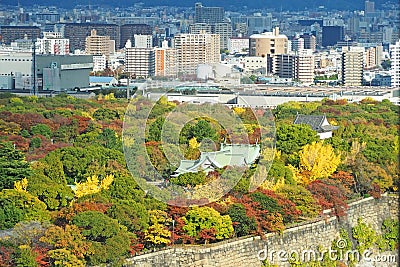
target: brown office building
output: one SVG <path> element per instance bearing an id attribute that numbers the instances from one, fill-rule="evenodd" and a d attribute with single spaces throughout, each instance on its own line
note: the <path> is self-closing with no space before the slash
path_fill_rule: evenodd
<path id="1" fill-rule="evenodd" d="M 70 48 L 73 52 L 76 49 L 85 50 L 85 45 L 86 37 L 91 34 L 91 30 L 96 29 L 97 35 L 102 36 L 109 36 L 111 40 L 115 40 L 116 47 L 119 47 L 120 41 L 119 26 L 115 24 L 110 24 L 88 23 L 69 23 L 65 24 L 64 33 L 64 37 L 70 39 Z"/>
<path id="2" fill-rule="evenodd" d="M 0 42 L 8 45 L 12 42 L 18 39 L 23 39 L 25 36 L 29 39 L 35 39 L 40 38 L 41 31 L 39 27 L 35 26 L 1 26 L 0 29 L 1 37 Z"/>

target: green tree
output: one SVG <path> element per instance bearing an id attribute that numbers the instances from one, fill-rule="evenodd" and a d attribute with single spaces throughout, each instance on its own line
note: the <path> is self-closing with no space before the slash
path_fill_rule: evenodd
<path id="1" fill-rule="evenodd" d="M 307 218 L 313 218 L 317 216 L 321 210 L 321 208 L 310 192 L 302 186 L 294 185 L 285 185 L 278 189 L 277 193 L 283 196 L 291 201 L 296 204 L 296 208 L 302 212 L 301 215 Z"/>
<path id="2" fill-rule="evenodd" d="M 19 191 L 8 189 L 0 191 L 0 229 L 4 229 L 12 227 L 20 221 L 46 221 L 50 219 L 50 215 L 46 209 L 46 205 L 42 202 L 36 197 L 27 192 L 23 191 Z"/>
<path id="3" fill-rule="evenodd" d="M 174 177 L 170 179 L 170 182 L 181 186 L 188 186 L 192 187 L 197 185 L 204 184 L 206 181 L 206 173 L 204 172 L 198 172 L 196 173 L 189 172 L 181 174 L 178 177 Z"/>
<path id="4" fill-rule="evenodd" d="M 163 117 L 159 117 L 150 125 L 148 135 L 146 140 L 149 141 L 161 142 L 161 137 L 163 126 L 165 122 L 165 118 Z"/>
<path id="5" fill-rule="evenodd" d="M 35 137 L 33 138 L 32 138 L 29 145 L 32 149 L 41 147 L 42 141 L 39 137 Z"/>
<path id="6" fill-rule="evenodd" d="M 91 244 L 94 253 L 87 256 L 89 263 L 95 265 L 103 263 L 119 263 L 123 257 L 127 256 L 133 235 L 128 232 L 125 226 L 120 225 L 117 220 L 113 219 L 102 213 L 97 211 L 83 211 L 72 218 L 72 223 L 80 228 L 82 233 Z"/>
<path id="7" fill-rule="evenodd" d="M 30 164 L 25 161 L 25 157 L 23 153 L 18 150 L 14 149 L 13 145 L 10 143 L 5 143 L 1 142 L 0 145 L 0 190 L 7 188 L 8 189 L 12 189 L 14 186 L 14 182 L 18 181 L 31 175 L 31 169 Z"/>
<path id="8" fill-rule="evenodd" d="M 197 141 L 201 143 L 202 140 L 207 138 L 211 140 L 216 141 L 218 140 L 218 138 L 216 130 L 212 127 L 211 123 L 205 120 L 199 120 L 195 125 L 190 128 L 189 135 L 187 140 L 190 140 L 191 138 L 196 137 Z"/>
<path id="9" fill-rule="evenodd" d="M 243 236 L 248 235 L 255 232 L 257 228 L 257 225 L 255 219 L 251 217 L 247 216 L 245 207 L 241 204 L 237 203 L 231 205 L 228 209 L 228 214 L 231 218 L 236 236 Z"/>
<path id="10" fill-rule="evenodd" d="M 186 214 L 183 218 L 185 225 L 183 229 L 189 236 L 194 237 L 197 241 L 202 239 L 200 234 L 204 230 L 209 230 L 214 229 L 215 240 L 221 240 L 226 239 L 231 237 L 234 232 L 231 219 L 229 215 L 225 215 L 221 216 L 219 212 L 209 207 L 194 207 L 186 213 Z M 204 241 L 207 242 L 207 240 Z"/>
<path id="11" fill-rule="evenodd" d="M 289 154 L 297 152 L 306 144 L 310 144 L 319 140 L 317 133 L 308 125 L 287 124 L 283 124 L 277 127 L 276 136 L 276 149 L 286 154 Z"/>
<path id="12" fill-rule="evenodd" d="M 31 135 L 42 135 L 46 137 L 46 138 L 50 138 L 52 136 L 52 132 L 49 126 L 45 124 L 38 124 L 31 127 L 30 130 Z"/>
<path id="13" fill-rule="evenodd" d="M 32 248 L 27 245 L 23 245 L 19 246 L 16 252 L 15 261 L 15 266 L 18 267 L 36 267 L 39 265 L 38 264 L 35 259 L 37 255 L 32 249 Z"/>
<path id="14" fill-rule="evenodd" d="M 126 202 L 124 203 L 117 203 L 107 210 L 107 214 L 112 218 L 118 220 L 119 223 L 127 227 L 128 231 L 132 232 L 141 231 L 148 228 L 148 224 L 147 222 L 149 218 L 146 208 L 143 204 L 135 202 Z"/>

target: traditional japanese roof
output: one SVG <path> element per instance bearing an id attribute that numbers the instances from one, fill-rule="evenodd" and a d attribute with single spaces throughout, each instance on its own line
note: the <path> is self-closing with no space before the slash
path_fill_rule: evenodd
<path id="1" fill-rule="evenodd" d="M 248 166 L 255 162 L 255 160 L 259 157 L 260 151 L 260 146 L 257 144 L 253 145 L 245 144 L 221 144 L 220 150 L 211 152 L 202 152 L 199 159 L 195 160 L 182 160 L 178 168 L 173 176 L 177 176 L 180 174 L 188 172 L 196 172 L 200 170 L 207 172 L 216 168 L 222 168 L 226 166 Z"/>
<path id="2" fill-rule="evenodd" d="M 306 124 L 311 126 L 311 128 L 319 133 L 328 132 L 338 129 L 340 127 L 336 126 L 330 125 L 327 119 L 325 114 L 323 115 L 309 115 L 297 114 L 295 120 L 294 119 L 294 124 Z"/>

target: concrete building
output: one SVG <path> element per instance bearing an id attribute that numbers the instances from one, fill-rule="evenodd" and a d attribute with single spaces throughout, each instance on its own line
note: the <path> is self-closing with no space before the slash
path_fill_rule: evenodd
<path id="1" fill-rule="evenodd" d="M 194 34 L 207 33 L 218 34 L 220 37 L 220 43 L 221 49 L 228 49 L 228 42 L 230 37 L 231 39 L 232 35 L 232 27 L 230 23 L 216 23 L 212 24 L 204 23 L 197 23 L 189 25 L 189 33 Z"/>
<path id="2" fill-rule="evenodd" d="M 152 48 L 153 46 L 153 44 L 152 35 L 145 35 L 137 34 L 135 35 L 134 36 L 134 47 L 139 48 Z"/>
<path id="3" fill-rule="evenodd" d="M 310 34 L 303 34 L 300 36 L 304 41 L 304 49 L 311 49 L 314 53 L 316 50 L 316 37 L 314 35 Z"/>
<path id="4" fill-rule="evenodd" d="M 178 66 L 177 57 L 177 50 L 174 48 L 169 48 L 164 41 L 164 45 L 160 48 L 155 48 L 155 76 L 168 77 L 176 77 L 178 73 L 177 70 Z"/>
<path id="5" fill-rule="evenodd" d="M 391 68 L 391 86 L 394 87 L 400 88 L 400 40 L 398 40 L 394 45 L 390 45 L 390 50 Z"/>
<path id="6" fill-rule="evenodd" d="M 197 71 L 197 78 L 205 81 L 213 80 L 212 81 L 223 86 L 239 86 L 240 84 L 241 73 L 235 68 L 232 65 L 217 63 L 213 64 L 202 64 L 198 66 Z"/>
<path id="7" fill-rule="evenodd" d="M 87 37 L 86 36 L 85 47 L 85 52 L 86 54 L 95 55 L 104 55 L 107 57 L 115 51 L 114 44 L 115 43 L 111 41 L 109 36 L 103 36 L 97 35 L 97 33 L 96 29 L 92 29 L 91 31 L 91 35 Z"/>
<path id="8" fill-rule="evenodd" d="M 301 51 L 305 49 L 304 40 L 303 38 L 297 38 L 289 41 L 290 45 L 291 51 Z"/>
<path id="9" fill-rule="evenodd" d="M 144 35 L 152 35 L 152 28 L 150 25 L 144 24 L 125 24 L 120 26 L 120 44 L 119 48 L 123 48 L 125 45 L 128 39 L 130 40 L 134 40 L 134 36 L 139 34 Z"/>
<path id="10" fill-rule="evenodd" d="M 382 45 L 378 45 L 380 46 L 371 47 L 366 50 L 365 57 L 366 55 L 365 62 L 365 67 L 368 68 L 373 68 L 379 66 L 381 66 L 380 65 L 382 61 L 383 48 Z"/>
<path id="11" fill-rule="evenodd" d="M 221 7 L 205 7 L 200 3 L 196 3 L 195 6 L 195 13 L 194 22 L 197 23 L 207 23 L 209 24 L 220 23 L 224 22 L 224 9 Z"/>
<path id="12" fill-rule="evenodd" d="M 342 55 L 341 60 L 342 66 L 341 70 L 342 72 L 342 84 L 346 86 L 361 86 L 363 81 L 363 77 L 364 55 L 364 47 L 342 47 Z"/>
<path id="13" fill-rule="evenodd" d="M 279 33 L 279 27 L 275 27 L 272 32 L 267 32 L 260 34 L 255 34 L 250 36 L 250 43 L 249 52 L 250 56 L 265 56 L 270 55 L 270 56 L 282 54 L 287 54 L 288 50 L 288 40 L 287 36 Z"/>
<path id="14" fill-rule="evenodd" d="M 86 55 L 36 55 L 36 86 L 37 90 L 44 90 L 57 91 L 70 90 L 76 88 L 85 88 L 89 86 L 89 73 L 93 68 L 93 61 L 92 56 Z M 19 89 L 32 90 L 33 86 L 33 58 L 32 53 L 14 52 L 2 52 L 0 55 L 0 76 L 7 76 L 13 78 L 13 87 L 9 89 Z"/>
<path id="15" fill-rule="evenodd" d="M 135 78 L 147 78 L 155 75 L 155 52 L 153 48 L 139 48 L 133 47 L 131 48 L 126 48 L 125 55 L 125 71 L 131 74 Z"/>
<path id="16" fill-rule="evenodd" d="M 93 71 L 95 72 L 99 71 L 103 71 L 107 66 L 107 56 L 105 55 L 93 55 Z"/>
<path id="17" fill-rule="evenodd" d="M 247 51 L 248 53 L 249 45 L 249 38 L 239 37 L 233 37 L 228 39 L 228 49 L 231 54 L 238 53 L 243 53 Z"/>
<path id="18" fill-rule="evenodd" d="M 36 49 L 37 53 L 42 54 L 63 55 L 68 55 L 70 52 L 69 39 L 63 38 L 61 33 L 57 32 L 46 32 L 42 33 L 44 34 L 43 38 L 41 38 L 37 39 L 36 45 Z"/>
<path id="19" fill-rule="evenodd" d="M 200 34 L 179 34 L 174 37 L 174 46 L 177 50 L 178 58 L 178 72 L 182 74 L 196 74 L 197 64 L 214 63 L 218 63 L 220 60 L 220 36 L 216 34 L 211 34 L 204 33 Z"/>
<path id="20" fill-rule="evenodd" d="M 322 46 L 325 47 L 332 46 L 336 45 L 337 42 L 345 40 L 344 39 L 344 27 L 342 26 L 323 26 L 322 29 Z"/>
<path id="21" fill-rule="evenodd" d="M 192 34 L 208 33 L 212 33 L 212 29 L 211 24 L 205 23 L 196 23 L 194 24 L 190 24 L 189 27 L 189 33 Z"/>
<path id="22" fill-rule="evenodd" d="M 296 79 L 305 85 L 310 85 L 314 83 L 314 74 L 315 58 L 313 54 L 312 55 L 312 50 L 303 50 L 303 51 L 299 53 L 298 58 L 297 75 Z"/>
<path id="23" fill-rule="evenodd" d="M 16 88 L 21 89 L 25 89 L 29 90 L 32 86 L 32 52 L 20 52 L 4 51 L 0 51 L 0 75 L 3 79 L 7 78 L 8 83 L 7 86 L 13 86 L 11 87 L 5 88 L 6 84 L 2 86 L 6 89 L 11 89 Z"/>
<path id="24" fill-rule="evenodd" d="M 39 27 L 35 26 L 10 26 L 2 25 L 4 26 L 0 26 L 0 30 L 1 36 L 0 42 L 4 44 L 8 45 L 12 42 L 18 39 L 22 39 L 26 38 L 32 40 L 39 38 L 40 38 L 41 31 Z"/>
<path id="25" fill-rule="evenodd" d="M 268 69 L 267 66 L 268 62 L 267 61 L 267 57 L 256 57 L 252 56 L 254 57 L 245 57 L 243 66 L 244 68 L 244 72 L 248 74 L 255 74 L 259 75 L 266 74 Z"/>
<path id="26" fill-rule="evenodd" d="M 298 76 L 298 64 L 299 58 L 297 55 L 287 54 L 281 54 L 279 55 L 275 55 L 273 58 L 273 73 L 279 77 L 281 78 L 285 78 L 296 79 Z"/>
<path id="27" fill-rule="evenodd" d="M 109 36 L 110 40 L 114 40 L 116 47 L 120 47 L 120 35 L 119 26 L 115 24 L 87 23 L 68 23 L 64 25 L 64 37 L 70 39 L 70 46 L 71 52 L 78 49 L 83 51 L 85 48 L 86 37 L 90 35 L 92 29 L 96 29 L 96 34 L 100 36 Z"/>
<path id="28" fill-rule="evenodd" d="M 230 37 L 231 39 L 232 35 L 232 27 L 230 23 L 217 23 L 212 25 L 212 33 L 217 34 L 220 36 L 220 45 L 221 49 L 228 49 L 228 42 Z"/>

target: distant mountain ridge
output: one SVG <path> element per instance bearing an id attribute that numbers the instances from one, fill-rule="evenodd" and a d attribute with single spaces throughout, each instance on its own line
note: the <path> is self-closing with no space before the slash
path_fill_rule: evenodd
<path id="1" fill-rule="evenodd" d="M 323 1 L 319 0 L 282 0 L 278 1 L 266 0 L 252 0 L 244 2 L 243 0 L 222 0 L 218 1 L 208 0 L 179 1 L 169 0 L 146 0 L 148 1 L 134 0 L 127 1 L 119 0 L 99 0 L 95 1 L 85 0 L 56 1 L 52 0 L 19 0 L 21 6 L 43 5 L 46 6 L 55 6 L 67 8 L 72 8 L 78 5 L 88 5 L 90 1 L 91 5 L 121 7 L 127 7 L 139 2 L 143 2 L 145 6 L 186 6 L 194 7 L 195 2 L 202 2 L 204 6 L 222 6 L 228 10 L 232 7 L 239 7 L 246 6 L 249 8 L 275 8 L 278 10 L 300 10 L 316 8 L 322 5 L 329 9 L 346 10 L 360 10 L 364 9 L 364 0 L 355 0 L 351 1 L 345 0 L 327 0 Z M 0 0 L 0 4 L 17 6 L 17 1 L 13 0 Z M 378 7 L 389 0 L 375 0 L 375 6 Z"/>

